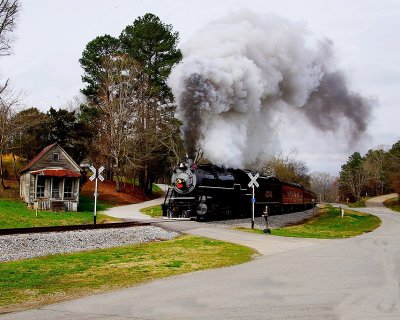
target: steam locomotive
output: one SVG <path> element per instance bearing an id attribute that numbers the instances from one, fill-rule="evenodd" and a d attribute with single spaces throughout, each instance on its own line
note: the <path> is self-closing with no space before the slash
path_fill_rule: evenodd
<path id="1" fill-rule="evenodd" d="M 199 220 L 226 219 L 245 217 L 250 217 L 252 210 L 252 202 L 255 202 L 255 215 L 261 215 L 267 205 L 269 214 L 278 214 L 294 212 L 312 208 L 317 195 L 302 185 L 284 182 L 274 177 L 259 176 L 257 180 L 259 187 L 255 189 L 255 196 L 253 201 L 252 190 L 249 186 L 250 179 L 248 174 L 252 171 L 240 169 L 229 169 L 210 164 L 194 164 L 189 160 L 187 163 L 181 163 L 172 173 L 172 186 L 167 191 L 162 208 L 164 217 L 172 219 L 195 219 Z"/>

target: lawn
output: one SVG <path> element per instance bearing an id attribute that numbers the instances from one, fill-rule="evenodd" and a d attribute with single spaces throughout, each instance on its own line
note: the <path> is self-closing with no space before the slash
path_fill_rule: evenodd
<path id="1" fill-rule="evenodd" d="M 140 209 L 140 212 L 144 214 L 148 215 L 152 217 L 162 217 L 162 209 L 161 205 L 154 205 L 156 206 L 152 206 Z"/>
<path id="2" fill-rule="evenodd" d="M 372 231 L 381 225 L 381 220 L 375 216 L 349 210 L 345 210 L 344 218 L 341 217 L 340 210 L 331 206 L 326 206 L 326 208 L 320 210 L 320 212 L 318 216 L 302 224 L 283 228 L 271 229 L 271 235 L 290 237 L 315 238 L 345 238 L 355 236 Z M 258 233 L 263 233 L 262 230 L 243 229 L 243 231 L 248 231 Z"/>
<path id="3" fill-rule="evenodd" d="M 344 218 L 341 217 L 340 210 L 331 206 L 328 206 L 323 209 L 320 215 L 304 224 L 271 230 L 273 235 L 292 237 L 319 238 L 342 238 L 356 236 L 373 230 L 380 226 L 381 220 L 375 216 L 349 210 L 345 210 Z"/>
<path id="4" fill-rule="evenodd" d="M 392 198 L 385 201 L 384 200 L 384 205 L 394 211 L 400 212 L 400 198 Z"/>
<path id="5" fill-rule="evenodd" d="M 36 210 L 28 209 L 26 204 L 20 200 L 0 199 L 0 229 L 11 228 L 37 227 L 42 226 L 55 226 L 81 224 L 89 224 L 93 223 L 93 200 L 85 196 L 80 196 L 79 212 L 62 212 L 38 211 L 36 215 Z M 96 222 L 100 224 L 109 221 L 119 221 L 119 219 L 114 218 L 98 213 Z M 98 211 L 106 210 L 107 206 L 100 202 L 97 207 Z"/>
<path id="6" fill-rule="evenodd" d="M 157 242 L 76 253 L 0 263 L 0 313 L 30 308 L 87 295 L 131 286 L 161 278 L 205 269 L 225 267 L 249 261 L 256 252 L 252 249 L 242 246 L 215 240 L 186 235 L 169 241 Z"/>

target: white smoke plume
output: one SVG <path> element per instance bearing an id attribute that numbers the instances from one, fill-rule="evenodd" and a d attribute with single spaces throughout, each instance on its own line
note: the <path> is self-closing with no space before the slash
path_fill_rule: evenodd
<path id="1" fill-rule="evenodd" d="M 192 158 L 197 148 L 201 148 L 207 158 L 216 164 L 232 167 L 250 167 L 258 159 L 266 158 L 275 153 L 279 141 L 276 132 L 278 124 L 274 122 L 274 115 L 284 110 L 292 115 L 300 112 L 299 118 L 304 122 L 293 123 L 294 127 L 305 125 L 304 121 L 323 131 L 334 131 L 340 129 L 341 119 L 345 118 L 350 130 L 350 140 L 356 140 L 366 129 L 372 105 L 365 99 L 349 90 L 344 75 L 334 65 L 331 42 L 324 40 L 313 44 L 303 25 L 292 23 L 284 19 L 271 15 L 259 15 L 249 11 L 240 11 L 218 21 L 213 22 L 195 35 L 192 40 L 182 47 L 183 61 L 173 69 L 168 82 L 177 101 L 176 117 L 183 122 L 182 132 L 188 157 Z"/>

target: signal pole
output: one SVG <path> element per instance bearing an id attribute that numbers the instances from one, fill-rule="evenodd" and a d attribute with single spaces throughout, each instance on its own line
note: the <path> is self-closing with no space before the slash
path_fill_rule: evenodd
<path id="1" fill-rule="evenodd" d="M 96 224 L 97 208 L 98 186 L 98 180 L 104 181 L 104 177 L 100 174 L 105 170 L 104 166 L 101 166 L 98 170 L 92 166 L 89 167 L 93 174 L 89 179 L 91 181 L 95 180 L 94 202 L 94 224 Z"/>
<path id="2" fill-rule="evenodd" d="M 259 187 L 259 185 L 257 181 L 256 181 L 259 176 L 259 173 L 257 173 L 253 176 L 250 172 L 248 172 L 248 176 L 249 176 L 251 180 L 247 186 L 252 188 L 252 200 L 251 198 L 252 206 L 252 214 L 251 225 L 251 229 L 254 229 L 255 211 L 255 201 L 256 203 L 255 194 L 255 186 L 258 187 Z"/>

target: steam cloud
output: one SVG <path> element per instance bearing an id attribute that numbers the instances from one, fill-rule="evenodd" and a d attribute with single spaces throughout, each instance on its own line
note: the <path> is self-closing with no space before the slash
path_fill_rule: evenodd
<path id="1" fill-rule="evenodd" d="M 178 103 L 175 117 L 183 122 L 182 132 L 187 153 L 192 159 L 197 148 L 201 147 L 206 157 L 214 163 L 231 167 L 249 167 L 258 159 L 268 157 L 275 152 L 275 147 L 279 142 L 276 131 L 278 124 L 274 122 L 274 115 L 283 110 L 290 110 L 289 115 L 299 120 L 293 126 L 311 125 L 321 130 L 334 132 L 345 125 L 349 132 L 349 141 L 356 141 L 366 129 L 371 110 L 371 104 L 368 100 L 349 90 L 343 73 L 334 66 L 331 42 L 326 40 L 311 45 L 306 31 L 303 26 L 272 15 L 259 15 L 249 11 L 242 11 L 212 23 L 198 33 L 182 49 L 184 60 L 173 69 L 168 82 Z"/>

